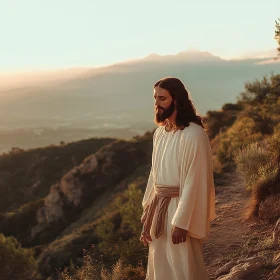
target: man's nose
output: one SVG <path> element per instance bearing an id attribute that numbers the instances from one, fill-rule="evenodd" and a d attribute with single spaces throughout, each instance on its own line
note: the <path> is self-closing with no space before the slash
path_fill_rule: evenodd
<path id="1" fill-rule="evenodd" d="M 159 100 L 157 98 L 155 101 L 155 106 L 158 106 L 159 104 Z"/>

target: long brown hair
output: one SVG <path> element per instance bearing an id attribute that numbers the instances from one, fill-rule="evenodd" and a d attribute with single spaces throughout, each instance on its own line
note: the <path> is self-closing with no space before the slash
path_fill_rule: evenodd
<path id="1" fill-rule="evenodd" d="M 154 88 L 158 86 L 168 91 L 172 97 L 176 102 L 175 106 L 177 110 L 176 122 L 176 126 L 181 130 L 189 126 L 189 122 L 193 122 L 201 126 L 205 129 L 205 120 L 197 113 L 192 100 L 190 99 L 189 94 L 183 83 L 177 78 L 171 77 L 167 77 L 158 81 L 154 84 Z"/>

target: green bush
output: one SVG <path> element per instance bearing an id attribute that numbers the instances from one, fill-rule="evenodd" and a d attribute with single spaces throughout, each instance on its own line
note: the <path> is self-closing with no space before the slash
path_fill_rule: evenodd
<path id="1" fill-rule="evenodd" d="M 270 137 L 274 133 L 280 131 L 279 125 L 280 121 L 280 75 L 271 75 L 270 78 L 265 77 L 261 80 L 257 80 L 245 83 L 245 90 L 239 95 L 237 104 L 225 104 L 222 111 L 214 112 L 209 112 L 209 119 L 210 129 L 212 126 L 214 135 L 219 130 L 219 134 L 215 139 L 215 143 L 219 143 L 215 150 L 218 162 L 225 167 L 231 167 L 234 162 L 234 154 L 241 148 L 243 148 L 252 143 L 262 141 Z M 228 127 L 225 121 L 225 116 L 230 116 L 228 113 L 235 109 L 235 115 L 232 115 L 234 122 L 230 123 L 231 119 L 229 119 Z"/>
<path id="2" fill-rule="evenodd" d="M 31 254 L 27 249 L 23 249 L 18 241 L 13 237 L 6 237 L 2 234 L 0 234 L 0 279 L 3 280 L 11 279 L 12 280 L 25 280 L 36 279 L 35 276 L 37 268 L 35 261 Z"/>
<path id="3" fill-rule="evenodd" d="M 32 227 L 36 225 L 37 222 L 36 215 L 38 209 L 44 205 L 44 199 L 39 199 L 30 202 L 21 206 L 20 208 L 15 211 L 7 213 L 0 213 L 0 232 L 7 236 L 12 235 L 16 237 L 20 242 L 23 246 L 27 246 L 31 244 L 31 231 Z"/>
<path id="4" fill-rule="evenodd" d="M 102 221 L 97 226 L 95 232 L 100 241 L 97 245 L 98 252 L 102 255 L 106 263 L 113 264 L 119 259 L 127 263 L 135 265 L 140 261 L 144 261 L 146 264 L 147 250 L 139 240 L 142 228 L 141 220 L 142 210 L 142 206 L 141 204 L 143 196 L 142 190 L 138 188 L 136 184 L 131 184 L 125 192 L 123 196 L 116 199 L 114 205 L 116 212 L 114 213 L 106 214 Z"/>
<path id="5" fill-rule="evenodd" d="M 128 188 L 123 195 L 116 198 L 110 208 L 110 212 L 105 213 L 96 226 L 95 233 L 99 241 L 90 252 L 85 251 L 84 261 L 81 267 L 76 270 L 71 269 L 65 270 L 61 275 L 62 279 L 68 280 L 73 279 L 98 279 L 102 280 L 121 279 L 145 279 L 145 271 L 144 267 L 147 263 L 147 256 L 148 250 L 139 240 L 142 227 L 141 221 L 143 192 L 137 183 L 132 183 Z"/>

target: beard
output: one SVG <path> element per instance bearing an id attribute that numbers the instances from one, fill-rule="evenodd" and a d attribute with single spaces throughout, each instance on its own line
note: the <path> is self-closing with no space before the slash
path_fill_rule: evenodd
<path id="1" fill-rule="evenodd" d="M 174 99 L 171 104 L 168 108 L 165 109 L 160 107 L 161 109 L 161 111 L 157 111 L 155 115 L 155 119 L 156 123 L 161 123 L 165 121 L 165 120 L 171 116 L 174 111 L 175 108 L 174 103 Z"/>

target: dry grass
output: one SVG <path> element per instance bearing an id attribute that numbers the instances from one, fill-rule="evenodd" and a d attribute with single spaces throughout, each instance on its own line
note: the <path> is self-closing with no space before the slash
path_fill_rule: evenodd
<path id="1" fill-rule="evenodd" d="M 231 253 L 227 254 L 223 257 L 222 263 L 225 263 L 234 260 L 251 257 L 254 256 L 262 256 L 264 259 L 264 264 L 267 265 L 271 264 L 273 260 L 274 253 L 275 249 L 273 242 L 273 240 L 271 236 L 265 236 L 261 238 L 257 236 L 252 236 L 245 241 L 237 250 Z"/>
<path id="2" fill-rule="evenodd" d="M 145 271 L 142 265 L 140 263 L 138 266 L 134 267 L 130 265 L 125 266 L 121 260 L 118 260 L 114 266 L 113 264 L 111 271 L 108 270 L 104 268 L 101 272 L 101 279 L 104 280 L 144 280 L 146 275 Z"/>
<path id="3" fill-rule="evenodd" d="M 273 223 L 273 222 L 277 221 L 280 215 L 280 194 L 276 195 L 272 195 L 267 198 L 262 202 L 260 203 L 258 211 L 258 214 L 261 219 L 265 221 Z"/>
<path id="4" fill-rule="evenodd" d="M 279 136 L 277 133 L 262 143 L 253 143 L 240 150 L 235 156 L 235 161 L 239 170 L 244 174 L 247 190 L 251 191 L 250 205 L 248 209 L 247 218 L 256 217 L 268 222 L 275 222 L 280 216 L 280 167 L 279 163 L 280 155 L 280 143 Z"/>
<path id="5" fill-rule="evenodd" d="M 76 270 L 71 271 L 71 269 L 66 269 L 61 273 L 59 273 L 59 279 L 62 280 L 144 280 L 146 276 L 146 272 L 141 262 L 136 266 L 128 265 L 124 265 L 123 261 L 119 260 L 113 265 L 109 268 L 104 267 L 102 259 L 99 261 L 95 259 L 93 254 L 89 252 L 85 251 L 83 262 L 82 266 Z"/>
<path id="6" fill-rule="evenodd" d="M 250 190 L 252 189 L 258 180 L 260 175 L 259 170 L 264 175 L 264 169 L 260 170 L 262 167 L 269 162 L 269 158 L 266 147 L 265 146 L 258 143 L 251 143 L 253 144 L 247 146 L 235 153 L 235 158 L 234 158 L 237 165 L 238 170 L 242 172 L 243 173 L 245 177 L 245 181 L 247 189 Z"/>

